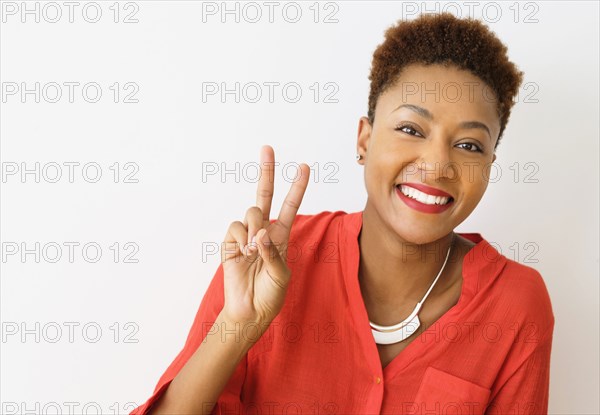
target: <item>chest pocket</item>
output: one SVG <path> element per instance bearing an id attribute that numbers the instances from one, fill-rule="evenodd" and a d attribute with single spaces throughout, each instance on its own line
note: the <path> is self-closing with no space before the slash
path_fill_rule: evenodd
<path id="1" fill-rule="evenodd" d="M 486 388 L 433 367 L 429 366 L 426 370 L 423 378 L 414 400 L 414 405 L 415 414 L 461 414 L 480 415 L 484 414 L 491 391 Z"/>

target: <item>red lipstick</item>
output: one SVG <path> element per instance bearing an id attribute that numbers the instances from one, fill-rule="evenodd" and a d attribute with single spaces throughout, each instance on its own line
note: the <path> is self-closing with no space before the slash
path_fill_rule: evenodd
<path id="1" fill-rule="evenodd" d="M 404 195 L 400 189 L 400 186 L 396 186 L 395 191 L 399 198 L 408 206 L 418 211 L 425 213 L 435 214 L 444 212 L 446 210 L 454 203 L 454 199 L 450 199 L 449 202 L 444 205 L 430 204 L 421 203 L 421 202 L 408 196 Z M 432 195 L 446 197 L 452 197 L 444 192 L 440 190 L 431 188 L 427 186 L 421 185 L 428 189 L 432 189 L 439 194 L 435 194 L 430 190 L 426 192 Z M 420 188 L 410 185 L 418 190 L 425 192 L 425 189 L 422 187 Z"/>
<path id="2" fill-rule="evenodd" d="M 419 183 L 401 183 L 401 185 L 412 187 L 420 191 L 428 194 L 434 196 L 449 197 L 453 198 L 453 196 L 439 189 L 432 187 Z"/>

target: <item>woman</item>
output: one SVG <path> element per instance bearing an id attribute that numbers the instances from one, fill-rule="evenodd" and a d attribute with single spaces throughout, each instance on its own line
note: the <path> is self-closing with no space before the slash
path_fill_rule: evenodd
<path id="1" fill-rule="evenodd" d="M 231 223 L 222 246 L 222 260 L 203 299 L 185 345 L 160 380 L 152 397 L 133 414 L 198 413 L 210 414 L 261 413 L 414 414 L 448 413 L 489 414 L 547 413 L 550 358 L 554 320 L 549 294 L 538 271 L 500 255 L 479 233 L 456 233 L 452 231 L 470 215 L 486 191 L 490 167 L 523 76 L 507 58 L 505 46 L 479 21 L 458 19 L 447 13 L 424 16 L 389 28 L 373 57 L 368 115 L 358 121 L 357 160 L 364 168 L 368 199 L 363 212 L 326 211 L 315 215 L 297 215 L 309 178 L 309 167 L 303 163 L 276 220 L 270 218 L 275 158 L 271 147 L 263 146 L 256 206 L 248 208 L 245 219 Z"/>

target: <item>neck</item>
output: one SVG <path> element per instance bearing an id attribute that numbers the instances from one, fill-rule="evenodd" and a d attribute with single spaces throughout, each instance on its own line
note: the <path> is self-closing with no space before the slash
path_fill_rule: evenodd
<path id="1" fill-rule="evenodd" d="M 377 324 L 396 324 L 398 312 L 408 314 L 423 297 L 442 268 L 453 237 L 453 232 L 431 242 L 418 244 L 403 239 L 380 219 L 379 215 L 367 205 L 363 213 L 363 222 L 359 238 L 360 253 L 359 280 L 365 305 L 376 316 L 381 316 Z M 443 285 L 444 279 L 454 270 L 455 252 L 458 245 L 456 240 L 443 272 L 428 298 Z M 387 321 L 385 316 L 396 316 Z"/>

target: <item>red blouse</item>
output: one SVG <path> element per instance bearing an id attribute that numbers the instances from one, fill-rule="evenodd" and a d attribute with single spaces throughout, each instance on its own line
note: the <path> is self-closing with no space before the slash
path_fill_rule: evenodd
<path id="1" fill-rule="evenodd" d="M 283 309 L 264 334 L 241 361 L 225 388 L 213 410 L 215 414 L 547 414 L 550 359 L 554 322 L 554 317 L 547 289 L 539 271 L 505 257 L 477 233 L 459 233 L 476 244 L 463 259 L 463 282 L 459 301 L 426 330 L 420 334 L 383 369 L 369 323 L 357 276 L 360 256 L 358 237 L 362 224 L 362 212 L 326 211 L 315 215 L 297 215 L 289 240 L 288 262 L 292 275 Z M 131 414 L 145 414 L 199 346 L 223 306 L 223 270 L 220 264 L 203 298 L 184 347 L 161 377 L 152 396 Z"/>

